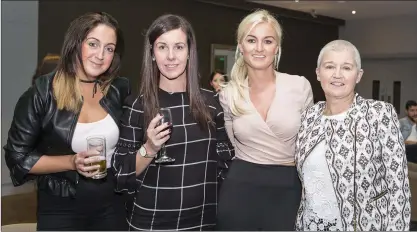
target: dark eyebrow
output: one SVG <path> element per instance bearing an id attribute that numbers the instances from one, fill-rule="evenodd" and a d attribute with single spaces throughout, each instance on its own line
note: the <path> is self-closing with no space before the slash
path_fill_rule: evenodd
<path id="1" fill-rule="evenodd" d="M 94 37 L 88 37 L 86 40 L 92 39 L 97 41 L 100 42 L 102 42 L 100 40 Z M 109 43 L 106 45 L 111 45 L 115 46 L 117 45 L 113 43 Z"/>
<path id="2" fill-rule="evenodd" d="M 175 45 L 186 45 L 186 43 L 182 42 L 179 42 L 175 43 Z M 160 44 L 167 45 L 167 43 L 163 42 L 158 42 L 155 44 Z"/>

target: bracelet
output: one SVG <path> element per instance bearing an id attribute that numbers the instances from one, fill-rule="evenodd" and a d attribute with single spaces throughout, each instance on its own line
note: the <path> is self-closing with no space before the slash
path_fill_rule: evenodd
<path id="1" fill-rule="evenodd" d="M 143 157 L 148 158 L 155 158 L 157 155 L 157 153 L 153 155 L 149 155 L 147 154 Z"/>

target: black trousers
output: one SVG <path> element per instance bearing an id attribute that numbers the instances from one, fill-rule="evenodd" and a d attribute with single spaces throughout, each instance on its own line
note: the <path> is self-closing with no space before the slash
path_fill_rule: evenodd
<path id="1" fill-rule="evenodd" d="M 114 192 L 115 179 L 109 168 L 107 178 L 100 180 L 94 180 L 81 177 L 77 186 L 76 198 L 62 197 L 51 195 L 45 191 L 38 190 L 37 231 L 118 231 L 127 230 L 126 214 L 125 207 L 125 197 Z"/>
<path id="2" fill-rule="evenodd" d="M 405 145 L 406 151 L 406 155 L 408 163 L 409 162 L 417 163 L 417 145 Z"/>
<path id="3" fill-rule="evenodd" d="M 223 184 L 220 193 L 218 207 L 218 215 L 217 230 L 226 231 L 232 231 L 236 230 L 245 231 L 258 231 L 262 230 L 277 231 L 289 231 L 294 230 L 296 216 L 299 206 L 301 198 L 301 185 L 297 173 L 296 168 L 292 166 L 268 165 L 264 165 L 256 164 L 237 159 L 235 159 Z"/>

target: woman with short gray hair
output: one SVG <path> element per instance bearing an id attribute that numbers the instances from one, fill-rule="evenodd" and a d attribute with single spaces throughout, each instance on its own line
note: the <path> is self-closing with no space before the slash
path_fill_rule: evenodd
<path id="1" fill-rule="evenodd" d="M 305 111 L 302 116 L 302 124 L 296 142 L 296 165 L 303 187 L 303 194 L 296 222 L 296 230 L 309 231 L 337 230 L 346 231 L 367 231 L 372 230 L 387 231 L 391 230 L 398 231 L 409 229 L 411 208 L 410 203 L 410 194 L 407 165 L 404 143 L 399 128 L 399 124 L 396 112 L 391 104 L 385 102 L 362 98 L 355 91 L 355 86 L 361 79 L 363 74 L 359 52 L 350 42 L 342 40 L 335 40 L 324 46 L 319 55 L 316 73 L 326 97 L 326 101 L 319 102 Z"/>

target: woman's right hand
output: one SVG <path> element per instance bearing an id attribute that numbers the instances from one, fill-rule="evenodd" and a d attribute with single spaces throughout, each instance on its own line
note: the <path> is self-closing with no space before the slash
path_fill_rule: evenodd
<path id="1" fill-rule="evenodd" d="M 158 126 L 157 126 L 159 121 L 164 117 L 159 114 L 156 117 L 151 120 L 148 127 L 146 132 L 147 134 L 147 140 L 145 144 L 147 146 L 146 149 L 149 154 L 155 154 L 160 150 L 162 145 L 170 138 L 171 129 L 164 130 L 170 126 L 167 122 Z"/>
<path id="2" fill-rule="evenodd" d="M 74 155 L 73 160 L 73 162 L 75 166 L 75 170 L 80 174 L 88 178 L 90 178 L 95 175 L 99 172 L 100 165 L 98 165 L 98 162 L 102 160 L 104 158 L 101 156 L 99 156 L 99 152 L 95 150 L 91 150 L 89 151 L 81 152 Z"/>

